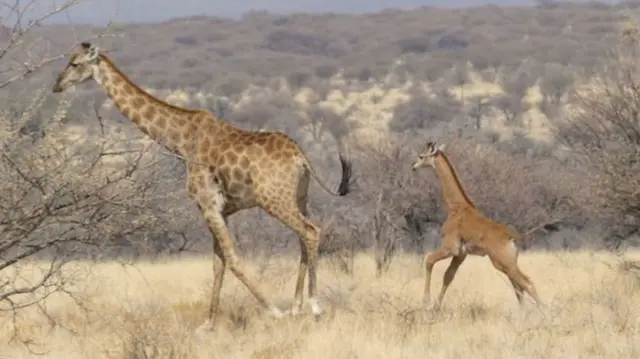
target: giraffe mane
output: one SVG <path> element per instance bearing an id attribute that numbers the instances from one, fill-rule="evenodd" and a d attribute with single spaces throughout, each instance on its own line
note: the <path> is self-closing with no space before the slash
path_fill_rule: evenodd
<path id="1" fill-rule="evenodd" d="M 468 203 L 471 207 L 476 208 L 475 203 L 470 199 L 460 181 L 456 170 L 454 166 L 453 166 L 445 153 L 441 151 L 437 151 L 438 153 L 443 159 L 447 165 L 450 169 L 454 180 L 456 184 L 463 196 L 463 197 Z"/>
<path id="2" fill-rule="evenodd" d="M 105 62 L 111 67 L 112 71 L 116 72 L 120 76 L 131 86 L 138 92 L 144 95 L 150 102 L 154 103 L 171 108 L 177 111 L 188 113 L 196 113 L 201 112 L 206 110 L 198 108 L 189 108 L 176 105 L 167 102 L 153 95 L 147 91 L 141 88 L 137 83 L 133 81 L 116 66 L 112 59 L 110 59 L 106 54 L 100 54 L 100 59 Z"/>

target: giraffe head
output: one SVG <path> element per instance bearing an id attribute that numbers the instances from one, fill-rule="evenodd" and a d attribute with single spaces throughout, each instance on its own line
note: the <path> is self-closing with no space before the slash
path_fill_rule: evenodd
<path id="1" fill-rule="evenodd" d="M 97 71 L 97 67 L 99 60 L 99 51 L 98 47 L 87 42 L 82 42 L 74 47 L 70 55 L 69 61 L 67 65 L 58 76 L 55 84 L 53 88 L 53 93 L 59 93 L 64 91 L 68 88 L 86 81 L 94 77 Z"/>
<path id="2" fill-rule="evenodd" d="M 412 170 L 414 171 L 420 168 L 425 167 L 431 167 L 435 166 L 435 158 L 440 152 L 444 150 L 445 146 L 444 144 L 437 145 L 435 142 L 429 141 L 425 146 L 423 150 L 419 153 L 416 160 L 412 165 Z"/>

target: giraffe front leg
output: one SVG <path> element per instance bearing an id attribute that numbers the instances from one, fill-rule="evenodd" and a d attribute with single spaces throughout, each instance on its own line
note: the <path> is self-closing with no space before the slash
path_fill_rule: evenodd
<path id="1" fill-rule="evenodd" d="M 213 261 L 213 278 L 212 289 L 209 306 L 208 319 L 201 327 L 201 329 L 212 331 L 215 329 L 220 299 L 220 294 L 226 268 L 226 262 L 222 251 L 215 236 L 212 231 L 214 252 Z"/>
<path id="2" fill-rule="evenodd" d="M 464 252 L 453 257 L 448 267 L 443 276 L 443 284 L 439 295 L 434 305 L 434 308 L 440 308 L 444 297 L 447 290 L 454 278 L 458 269 L 465 259 L 467 255 Z"/>
<path id="3" fill-rule="evenodd" d="M 212 290 L 210 296 L 208 316 L 207 320 L 196 331 L 214 331 L 215 329 L 218 316 L 218 311 L 220 300 L 220 294 L 226 268 L 226 264 L 223 256 L 219 255 L 216 253 L 213 259 L 213 277 Z M 215 243 L 214 246 L 218 246 Z"/>
<path id="4" fill-rule="evenodd" d="M 438 262 L 445 259 L 450 257 L 452 254 L 449 247 L 442 246 L 435 251 L 430 252 L 425 255 L 424 263 L 425 269 L 425 281 L 423 297 L 423 307 L 430 309 L 434 308 L 431 304 L 431 298 L 430 291 L 432 272 L 434 265 Z"/>

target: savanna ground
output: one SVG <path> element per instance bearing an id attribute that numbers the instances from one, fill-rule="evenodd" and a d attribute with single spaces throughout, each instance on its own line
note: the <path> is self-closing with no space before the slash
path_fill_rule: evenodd
<path id="1" fill-rule="evenodd" d="M 30 339 L 29 346 L 9 339 L 15 334 L 8 322 L 2 328 L 0 339 L 9 343 L 0 356 L 14 359 L 38 357 L 35 353 L 43 349 L 46 358 L 436 358 L 477 358 L 638 358 L 640 351 L 640 277 L 619 258 L 609 253 L 581 251 L 577 252 L 539 253 L 529 252 L 521 256 L 520 265 L 534 280 L 549 310 L 543 315 L 529 299 L 521 310 L 506 277 L 494 270 L 487 258 L 470 257 L 460 269 L 439 312 L 427 312 L 419 308 L 424 283 L 420 255 L 404 255 L 396 258 L 385 275 L 376 277 L 373 258 L 365 253 L 355 256 L 353 275 L 347 274 L 329 261 L 322 261 L 319 273 L 320 296 L 327 312 L 317 323 L 307 307 L 303 315 L 276 321 L 262 311 L 256 301 L 232 275 L 227 276 L 222 297 L 222 317 L 216 333 L 196 332 L 206 315 L 211 282 L 211 261 L 207 259 L 180 259 L 124 265 L 112 262 L 102 263 L 74 262 L 65 271 L 74 282 L 69 288 L 76 298 L 74 302 L 67 296 L 52 296 L 45 302 L 47 317 L 32 308 L 19 314 L 17 320 L 18 335 Z M 292 299 L 297 263 L 291 258 L 277 257 L 248 259 L 251 270 L 281 307 L 288 308 Z M 446 261 L 435 266 L 432 294 L 439 292 Z M 628 252 L 627 259 L 640 259 L 640 252 Z M 33 262 L 34 271 L 41 265 Z"/>

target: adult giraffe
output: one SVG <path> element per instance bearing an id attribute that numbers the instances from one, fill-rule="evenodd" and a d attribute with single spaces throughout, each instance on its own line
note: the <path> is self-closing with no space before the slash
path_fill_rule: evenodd
<path id="1" fill-rule="evenodd" d="M 143 132 L 168 149 L 186 159 L 187 173 L 187 193 L 197 204 L 213 236 L 214 260 L 213 290 L 211 296 L 208 320 L 202 327 L 214 329 L 217 317 L 223 277 L 227 267 L 272 315 L 278 318 L 286 315 L 269 300 L 256 282 L 248 276 L 235 251 L 233 241 L 227 227 L 227 217 L 241 210 L 256 207 L 260 207 L 295 231 L 300 238 L 301 256 L 291 314 L 299 313 L 303 304 L 303 287 L 307 270 L 309 303 L 314 316 L 319 317 L 323 311 L 316 297 L 316 269 L 320 231 L 318 226 L 307 218 L 307 195 L 310 175 L 327 191 L 336 197 L 348 194 L 351 181 L 351 164 L 343 155 L 339 154 L 342 171 L 341 181 L 337 192 L 333 192 L 319 179 L 308 158 L 294 140 L 281 132 L 259 132 L 243 130 L 217 118 L 206 110 L 185 108 L 169 104 L 144 91 L 119 70 L 111 59 L 100 52 L 97 46 L 84 42 L 76 46 L 70 54 L 69 62 L 59 75 L 53 88 L 53 93 L 60 93 L 73 86 L 93 79 L 103 88 L 119 110 Z"/>

